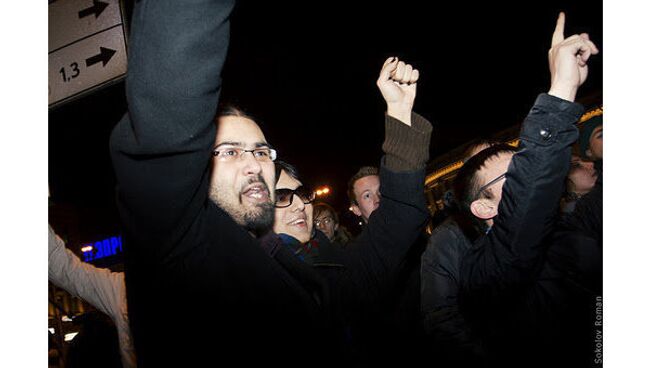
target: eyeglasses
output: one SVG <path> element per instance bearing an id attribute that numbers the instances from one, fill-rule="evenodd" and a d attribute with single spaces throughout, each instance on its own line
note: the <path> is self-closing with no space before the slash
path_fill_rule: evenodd
<path id="1" fill-rule="evenodd" d="M 227 147 L 217 147 L 212 153 L 219 161 L 226 162 L 232 162 L 242 158 L 244 153 L 250 152 L 257 161 L 262 162 L 272 162 L 277 158 L 277 154 L 276 150 L 269 147 L 265 147 L 248 150 L 242 148 L 225 146 Z"/>
<path id="2" fill-rule="evenodd" d="M 500 180 L 505 178 L 507 172 L 498 176 L 494 179 L 487 183 L 478 189 L 477 195 L 478 196 L 486 190 L 486 189 Z"/>
<path id="3" fill-rule="evenodd" d="M 325 218 L 317 219 L 314 222 L 316 226 L 327 225 L 333 223 L 333 219 L 330 217 L 323 217 Z"/>
<path id="4" fill-rule="evenodd" d="M 275 208 L 285 208 L 291 206 L 293 200 L 294 194 L 297 195 L 304 204 L 308 204 L 314 201 L 316 193 L 303 186 L 301 186 L 295 189 L 290 189 L 284 188 L 275 190 L 276 198 Z"/>

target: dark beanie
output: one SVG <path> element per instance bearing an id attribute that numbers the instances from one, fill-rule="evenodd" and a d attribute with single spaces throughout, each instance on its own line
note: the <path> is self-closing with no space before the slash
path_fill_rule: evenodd
<path id="1" fill-rule="evenodd" d="M 586 121 L 582 124 L 578 141 L 580 150 L 580 154 L 584 157 L 586 157 L 586 151 L 589 147 L 590 141 L 591 136 L 594 130 L 599 126 L 603 125 L 602 115 L 597 115 Z"/>

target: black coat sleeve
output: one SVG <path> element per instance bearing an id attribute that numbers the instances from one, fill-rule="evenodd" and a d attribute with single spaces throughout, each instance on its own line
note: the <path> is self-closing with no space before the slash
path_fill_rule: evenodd
<path id="1" fill-rule="evenodd" d="M 136 1 L 131 24 L 130 47 L 126 92 L 128 111 L 114 129 L 111 136 L 110 149 L 118 187 L 118 206 L 126 232 L 141 237 L 148 237 L 147 241 L 136 241 L 138 247 L 146 247 L 152 249 L 137 249 L 159 260 L 188 250 L 179 248 L 179 240 L 205 204 L 208 193 L 210 152 L 215 138 L 214 120 L 221 84 L 220 74 L 227 52 L 229 37 L 229 17 L 234 1 L 194 0 L 190 1 L 160 0 Z"/>
<path id="2" fill-rule="evenodd" d="M 346 246 L 345 258 L 346 270 L 342 276 L 343 286 L 348 293 L 347 303 L 371 303 L 388 291 L 395 281 L 397 273 L 405 259 L 410 248 L 420 235 L 429 217 L 424 194 L 424 166 L 428 153 L 431 130 L 430 122 L 414 113 L 413 125 L 409 127 L 395 119 L 386 116 L 386 140 L 383 147 L 386 154 L 383 158 L 380 170 L 380 189 L 382 197 L 379 207 L 372 213 L 366 226 L 360 235 Z"/>
<path id="3" fill-rule="evenodd" d="M 545 252 L 543 240 L 551 231 L 563 188 L 563 183 L 568 171 L 572 144 L 577 138 L 578 132 L 574 124 L 584 111 L 580 105 L 545 94 L 540 94 L 523 124 L 520 136 L 520 147 L 509 165 L 497 216 L 490 231 L 478 240 L 466 254 L 461 265 L 461 303 L 469 303 L 477 308 L 499 302 L 531 283 L 539 273 Z"/>

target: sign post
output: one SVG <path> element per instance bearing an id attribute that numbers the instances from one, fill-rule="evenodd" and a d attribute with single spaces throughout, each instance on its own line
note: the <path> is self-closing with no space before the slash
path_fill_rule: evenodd
<path id="1" fill-rule="evenodd" d="M 126 34 L 123 10 L 118 0 L 57 0 L 49 4 L 49 54 L 48 103 L 51 108 L 87 94 L 96 89 L 123 79 L 126 73 L 127 64 L 126 45 Z"/>

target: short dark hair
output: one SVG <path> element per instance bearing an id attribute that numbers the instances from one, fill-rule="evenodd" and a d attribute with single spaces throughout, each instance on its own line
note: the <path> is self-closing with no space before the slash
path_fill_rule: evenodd
<path id="1" fill-rule="evenodd" d="M 376 175 L 377 177 L 379 174 L 379 168 L 372 166 L 362 166 L 357 172 L 357 173 L 352 176 L 348 182 L 348 197 L 351 204 L 358 204 L 354 192 L 354 185 L 356 181 L 364 177 Z"/>
<path id="2" fill-rule="evenodd" d="M 215 122 L 217 122 L 219 118 L 227 116 L 233 116 L 246 118 L 256 122 L 256 118 L 241 108 L 233 104 L 229 103 L 224 103 L 219 105 L 217 109 L 217 113 L 215 118 Z"/>
<path id="3" fill-rule="evenodd" d="M 502 143 L 502 142 L 498 141 L 494 139 L 486 138 L 488 139 L 482 138 L 471 141 L 463 152 L 462 157 L 463 161 L 467 161 L 472 156 L 471 153 L 477 148 L 483 146 L 487 146 L 486 148 Z"/>
<path id="4" fill-rule="evenodd" d="M 298 172 L 296 168 L 292 165 L 284 161 L 280 160 L 276 160 L 275 162 L 276 185 L 280 177 L 281 172 L 284 171 L 295 180 L 302 181 Z"/>
<path id="5" fill-rule="evenodd" d="M 314 205 L 313 219 L 314 218 L 315 219 L 323 212 L 329 212 L 335 223 L 337 224 L 339 223 L 339 219 L 338 215 L 336 211 L 333 207 L 328 204 L 324 202 L 319 202 Z"/>
<path id="6" fill-rule="evenodd" d="M 516 149 L 507 144 L 496 144 L 481 151 L 466 161 L 458 171 L 453 184 L 454 195 L 462 215 L 466 216 L 472 220 L 472 224 L 477 227 L 479 231 L 487 230 L 485 223 L 474 216 L 471 211 L 471 204 L 480 195 L 479 190 L 482 184 L 477 174 L 485 165 L 488 160 L 504 153 L 515 153 Z"/>

